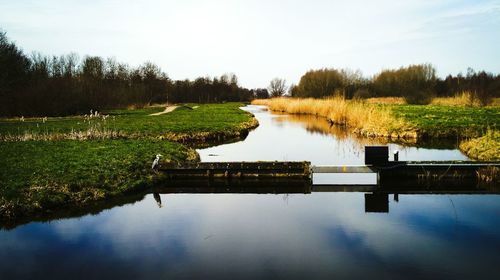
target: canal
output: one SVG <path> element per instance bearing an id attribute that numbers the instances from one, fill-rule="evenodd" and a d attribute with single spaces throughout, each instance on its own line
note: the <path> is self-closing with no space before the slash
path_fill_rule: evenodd
<path id="1" fill-rule="evenodd" d="M 387 204 L 380 212 L 368 202 L 369 194 L 362 191 L 309 192 L 293 191 L 282 193 L 236 193 L 230 183 L 218 193 L 171 193 L 168 189 L 176 186 L 160 186 L 158 192 L 135 195 L 128 200 L 98 207 L 87 213 L 72 213 L 63 218 L 27 223 L 0 230 L 0 279 L 32 279 L 36 278 L 65 279 L 157 279 L 330 279 L 334 277 L 346 278 L 419 279 L 496 279 L 500 269 L 500 196 L 495 194 L 474 194 L 475 186 L 468 188 L 469 194 L 433 194 L 429 193 L 388 195 L 384 198 Z M 248 106 L 244 109 L 252 112 L 261 124 L 243 141 L 198 150 L 203 161 L 306 160 L 318 165 L 337 164 L 363 164 L 364 145 L 387 144 L 391 151 L 400 150 L 400 160 L 451 160 L 467 158 L 457 150 L 454 143 L 436 143 L 413 146 L 356 137 L 337 127 L 330 126 L 326 121 L 309 116 L 293 116 L 271 113 L 259 106 Z M 374 182 L 373 174 L 336 177 L 338 183 L 353 184 Z M 258 185 L 255 192 L 262 192 Z"/>

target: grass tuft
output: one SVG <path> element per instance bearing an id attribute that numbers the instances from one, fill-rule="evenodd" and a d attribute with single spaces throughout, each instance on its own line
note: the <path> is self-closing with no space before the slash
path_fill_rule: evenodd
<path id="1" fill-rule="evenodd" d="M 460 149 L 468 156 L 475 159 L 482 160 L 489 160 L 496 161 L 500 160 L 500 131 L 494 130 L 489 129 L 484 136 L 467 140 L 460 143 Z"/>

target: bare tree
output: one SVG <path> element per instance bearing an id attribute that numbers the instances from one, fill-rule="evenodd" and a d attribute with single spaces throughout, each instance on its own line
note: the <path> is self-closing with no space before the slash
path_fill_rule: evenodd
<path id="1" fill-rule="evenodd" d="M 285 79 L 276 78 L 271 81 L 269 86 L 268 89 L 271 96 L 272 97 L 276 97 L 284 95 L 286 92 L 287 88 Z"/>

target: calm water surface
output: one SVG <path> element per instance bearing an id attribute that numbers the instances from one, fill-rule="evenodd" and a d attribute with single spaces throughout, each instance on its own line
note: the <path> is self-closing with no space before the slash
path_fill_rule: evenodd
<path id="1" fill-rule="evenodd" d="M 391 156 L 394 151 L 399 151 L 399 160 L 465 160 L 469 159 L 457 149 L 455 143 L 440 143 L 441 148 L 423 148 L 407 146 L 384 142 L 384 139 L 372 139 L 357 137 L 336 126 L 332 126 L 323 118 L 305 115 L 294 115 L 272 114 L 265 110 L 264 106 L 248 106 L 244 109 L 254 114 L 259 122 L 259 127 L 250 133 L 244 141 L 198 150 L 203 161 L 255 161 L 262 160 L 309 161 L 315 165 L 364 165 L 364 145 L 388 145 Z M 340 184 L 371 184 L 376 183 L 376 174 L 363 174 L 349 175 L 343 174 L 336 176 L 328 175 L 328 179 Z M 318 182 L 322 179 L 323 175 L 319 173 Z"/>
<path id="2" fill-rule="evenodd" d="M 8 230 L 0 230 L 0 279 L 201 279 L 329 279 L 333 277 L 361 279 L 367 277 L 380 279 L 497 279 L 500 272 L 500 195 L 389 195 L 389 211 L 385 213 L 374 213 L 367 210 L 364 192 L 313 192 L 308 194 L 148 194 L 134 203 L 114 207 L 93 215 L 43 222 L 33 222 Z M 348 136 L 342 131 L 311 124 L 310 120 L 270 114 L 255 107 L 250 107 L 262 124 L 245 141 L 201 150 L 202 159 L 207 161 L 242 160 L 309 160 L 316 164 L 362 164 L 364 142 Z M 391 150 L 400 149 L 402 159 L 465 159 L 456 149 L 407 148 L 389 143 Z M 346 180 L 368 180 L 372 178 L 350 178 Z"/>

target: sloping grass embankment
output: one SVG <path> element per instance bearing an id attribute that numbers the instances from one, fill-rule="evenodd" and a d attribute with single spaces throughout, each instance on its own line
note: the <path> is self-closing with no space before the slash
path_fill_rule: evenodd
<path id="1" fill-rule="evenodd" d="M 100 114 L 59 118 L 32 118 L 0 119 L 0 220 L 10 221 L 24 217 L 39 216 L 64 207 L 84 207 L 92 202 L 146 189 L 161 180 L 162 176 L 151 171 L 151 164 L 156 154 L 162 154 L 162 161 L 196 161 L 200 158 L 194 149 L 184 145 L 211 140 L 220 141 L 246 135 L 249 129 L 257 125 L 255 118 L 250 114 L 239 109 L 241 103 L 203 104 L 193 110 L 181 107 L 171 113 L 150 117 L 149 113 L 161 111 L 162 107 L 136 110 L 115 110 Z"/>

